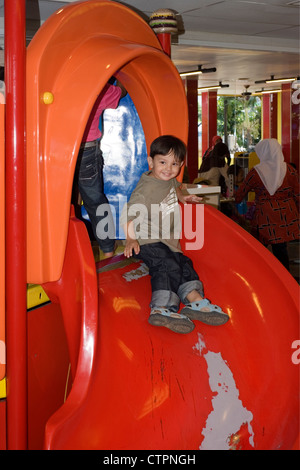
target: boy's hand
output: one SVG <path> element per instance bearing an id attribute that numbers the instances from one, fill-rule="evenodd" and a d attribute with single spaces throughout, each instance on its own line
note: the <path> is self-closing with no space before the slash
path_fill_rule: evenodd
<path id="1" fill-rule="evenodd" d="M 181 202 L 186 203 L 199 203 L 203 201 L 203 198 L 195 195 L 182 195 Z"/>
<path id="2" fill-rule="evenodd" d="M 182 204 L 189 203 L 198 203 L 202 202 L 203 198 L 195 195 L 187 194 L 183 194 L 182 189 L 178 187 L 179 188 L 176 188 L 177 195 L 179 202 L 184 203 Z M 184 186 L 183 184 L 182 186 Z"/>
<path id="3" fill-rule="evenodd" d="M 138 254 L 140 251 L 140 246 L 137 240 L 131 239 L 127 239 L 126 242 L 124 252 L 124 256 L 128 258 L 132 256 L 134 255 L 132 254 Z M 134 253 L 133 252 L 134 250 Z"/>

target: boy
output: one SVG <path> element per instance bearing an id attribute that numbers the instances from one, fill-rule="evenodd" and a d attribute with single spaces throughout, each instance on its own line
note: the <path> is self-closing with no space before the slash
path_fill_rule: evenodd
<path id="1" fill-rule="evenodd" d="M 176 179 L 184 162 L 186 151 L 185 144 L 179 139 L 170 135 L 164 135 L 154 140 L 151 145 L 148 160 L 150 170 L 142 175 L 122 214 L 121 221 L 124 225 L 126 240 L 124 254 L 127 258 L 133 255 L 142 259 L 148 267 L 151 276 L 152 296 L 150 305 L 151 309 L 149 323 L 153 325 L 166 327 L 177 333 L 189 333 L 195 328 L 191 319 L 198 320 L 211 325 L 218 325 L 226 323 L 230 317 L 220 309 L 203 298 L 203 289 L 202 284 L 193 268 L 191 260 L 183 254 L 180 247 L 179 236 L 181 228 L 178 200 L 182 202 L 200 202 L 201 198 L 194 196 L 184 196 L 179 188 L 180 184 Z M 184 302 L 185 306 L 179 314 L 178 312 L 180 301 Z"/>

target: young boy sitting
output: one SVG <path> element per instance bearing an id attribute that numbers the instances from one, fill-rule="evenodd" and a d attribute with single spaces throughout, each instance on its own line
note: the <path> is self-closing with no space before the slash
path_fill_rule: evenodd
<path id="1" fill-rule="evenodd" d="M 194 196 L 184 196 L 180 189 L 180 184 L 176 179 L 184 162 L 186 151 L 185 144 L 179 139 L 170 135 L 164 135 L 152 141 L 148 162 L 150 170 L 142 174 L 138 183 L 122 213 L 121 222 L 124 226 L 126 241 L 124 253 L 126 257 L 134 256 L 143 260 L 148 267 L 151 276 L 152 296 L 150 305 L 151 309 L 149 323 L 153 325 L 166 327 L 177 333 L 190 333 L 194 328 L 194 323 L 190 320 L 199 320 L 210 325 L 220 325 L 226 323 L 230 317 L 219 307 L 210 303 L 204 296 L 202 283 L 193 267 L 192 261 L 182 253 L 179 239 L 181 230 L 180 211 L 178 202 L 200 202 L 201 198 Z M 186 306 L 178 313 L 180 301 Z"/>

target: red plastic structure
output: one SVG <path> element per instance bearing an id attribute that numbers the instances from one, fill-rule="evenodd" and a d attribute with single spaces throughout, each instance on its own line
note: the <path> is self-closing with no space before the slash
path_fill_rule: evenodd
<path id="1" fill-rule="evenodd" d="M 199 323 L 190 335 L 177 335 L 166 329 L 153 327 L 147 323 L 151 293 L 149 276 L 141 262 L 129 261 L 120 256 L 109 263 L 98 264 L 99 322 L 95 339 L 88 342 L 92 348 L 80 347 L 82 358 L 78 364 L 74 386 L 65 405 L 53 415 L 46 426 L 46 449 L 171 449 L 178 450 L 209 449 L 291 449 L 297 438 L 299 422 L 299 368 L 292 360 L 292 344 L 296 337 L 299 326 L 298 307 L 298 285 L 274 257 L 258 242 L 213 208 L 205 206 L 204 243 L 202 250 L 188 251 L 204 283 L 206 296 L 222 306 L 230 314 L 230 321 L 222 327 L 207 326 Z M 84 317 L 81 325 L 83 342 L 88 328 Z"/>
<path id="2" fill-rule="evenodd" d="M 198 324 L 190 335 L 181 335 L 147 324 L 151 292 L 148 272 L 142 263 L 119 256 L 95 266 L 88 234 L 83 224 L 70 215 L 71 190 L 78 151 L 87 118 L 97 95 L 113 74 L 123 83 L 133 100 L 143 125 L 147 147 L 158 134 L 172 133 L 187 141 L 188 115 L 185 94 L 180 77 L 150 27 L 136 14 L 121 4 L 105 0 L 73 3 L 58 11 L 44 23 L 28 47 L 27 56 L 27 164 L 26 168 L 27 246 L 27 282 L 42 284 L 52 302 L 28 313 L 28 440 L 30 449 L 158 449 L 163 450 L 232 449 L 290 449 L 299 447 L 299 366 L 294 346 L 299 338 L 299 286 L 270 252 L 233 222 L 209 206 L 184 206 L 183 247 L 192 260 L 204 285 L 206 298 L 224 307 L 231 320 L 221 328 Z M 4 399 L 0 404 L 0 431 L 6 427 L 14 434 L 14 424 L 6 414 Z M 5 446 L 0 432 L 0 447 Z"/>

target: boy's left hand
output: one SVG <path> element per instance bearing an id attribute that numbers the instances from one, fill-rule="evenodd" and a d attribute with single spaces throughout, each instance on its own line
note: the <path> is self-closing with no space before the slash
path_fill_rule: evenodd
<path id="1" fill-rule="evenodd" d="M 182 195 L 181 200 L 182 203 L 201 203 L 203 200 L 203 198 L 195 195 Z"/>
<path id="2" fill-rule="evenodd" d="M 185 189 L 185 185 L 182 185 L 182 188 L 180 187 L 176 188 L 177 195 L 179 202 L 184 203 L 182 204 L 189 203 L 199 203 L 204 199 L 196 195 L 188 194 L 183 194 L 182 189 L 184 189 Z"/>
<path id="3" fill-rule="evenodd" d="M 133 254 L 139 254 L 140 250 L 140 246 L 137 240 L 131 239 L 126 239 L 126 241 L 124 251 L 124 256 L 128 258 L 135 255 Z"/>

